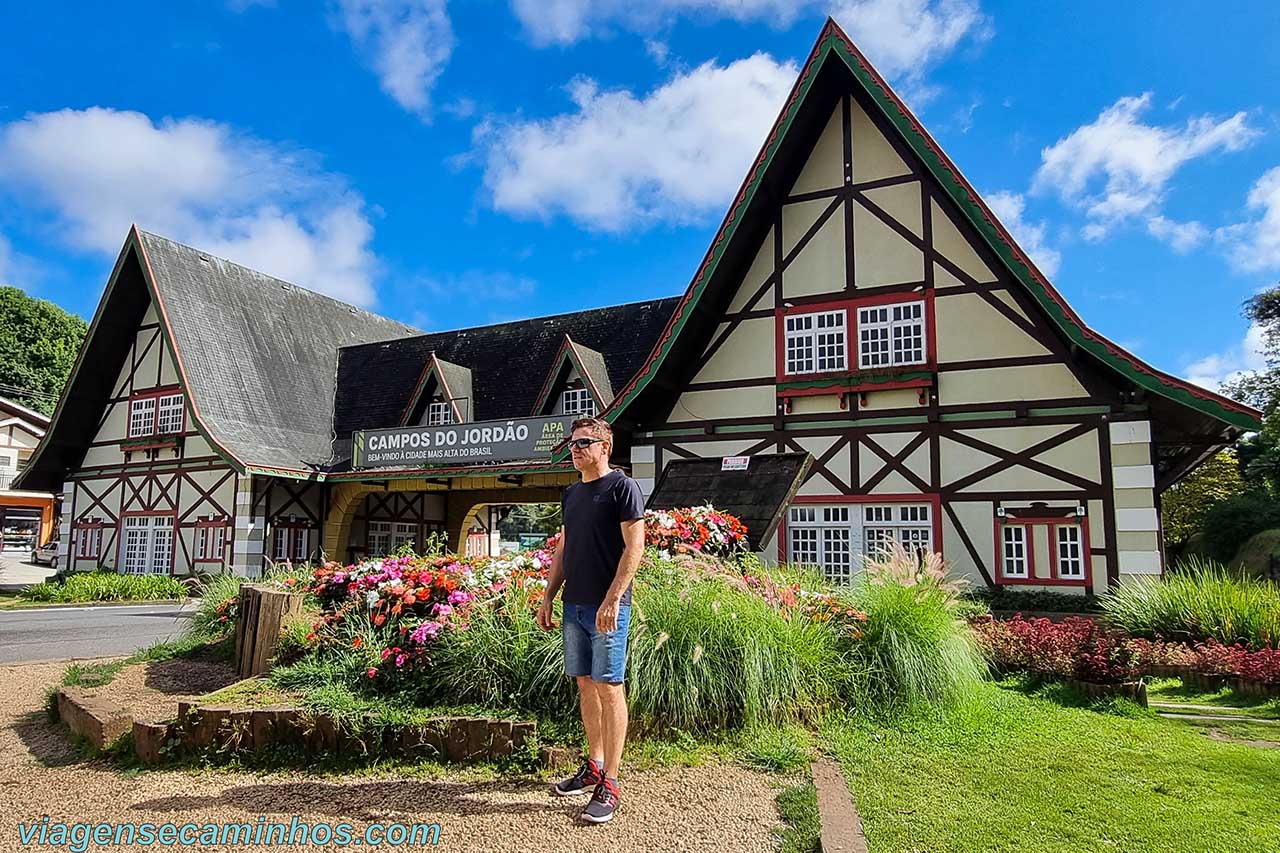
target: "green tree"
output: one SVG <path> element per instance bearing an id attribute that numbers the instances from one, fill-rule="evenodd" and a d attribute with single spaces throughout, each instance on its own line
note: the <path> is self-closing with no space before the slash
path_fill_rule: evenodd
<path id="1" fill-rule="evenodd" d="M 67 312 L 52 302 L 31 297 L 18 288 L 5 286 L 0 288 L 0 387 L 0 396 L 7 396 L 28 407 L 50 415 L 67 381 L 77 353 L 88 327 L 83 319 Z"/>
<path id="2" fill-rule="evenodd" d="M 1244 492 L 1247 486 L 1240 474 L 1239 460 L 1234 450 L 1226 449 L 1200 465 L 1196 470 L 1165 492 L 1161 498 L 1163 529 L 1166 545 L 1176 547 L 1183 545 L 1195 534 L 1202 531 L 1205 515 L 1216 503 Z"/>

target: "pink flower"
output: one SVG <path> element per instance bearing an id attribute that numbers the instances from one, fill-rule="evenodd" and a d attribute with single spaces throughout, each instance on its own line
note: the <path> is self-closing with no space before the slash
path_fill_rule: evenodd
<path id="1" fill-rule="evenodd" d="M 440 623 L 436 622 L 422 622 L 412 633 L 410 637 L 413 641 L 420 644 L 424 643 L 427 639 L 432 638 L 439 634 L 442 627 Z"/>
<path id="2" fill-rule="evenodd" d="M 384 661 L 388 659 L 392 654 L 392 650 L 389 648 L 384 648 L 381 653 L 381 659 Z"/>
<path id="3" fill-rule="evenodd" d="M 397 655 L 395 659 L 395 663 L 396 667 L 402 667 L 408 658 L 407 654 L 402 653 Z"/>
<path id="4" fill-rule="evenodd" d="M 439 603 L 433 606 L 433 613 L 438 616 L 442 617 L 446 617 L 452 613 L 454 608 L 451 605 L 443 603 Z"/>
<path id="5" fill-rule="evenodd" d="M 475 597 L 472 593 L 462 590 L 453 590 L 448 597 L 448 605 L 456 605 L 465 604 L 471 602 Z"/>
<path id="6" fill-rule="evenodd" d="M 376 677 L 377 673 L 377 669 L 372 667 L 368 669 L 366 674 L 368 678 L 372 678 Z"/>

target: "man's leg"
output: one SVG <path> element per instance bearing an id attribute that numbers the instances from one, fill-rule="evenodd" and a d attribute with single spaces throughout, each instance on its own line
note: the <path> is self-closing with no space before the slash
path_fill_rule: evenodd
<path id="1" fill-rule="evenodd" d="M 607 749 L 606 743 L 605 724 L 603 719 L 599 687 L 603 687 L 608 685 L 598 685 L 588 676 L 577 676 L 576 681 L 579 687 L 581 716 L 588 743 L 588 757 L 600 766 L 604 766 Z"/>
<path id="2" fill-rule="evenodd" d="M 596 701 L 601 710 L 602 723 L 603 757 L 604 773 L 607 778 L 617 780 L 621 757 L 625 744 L 628 722 L 628 712 L 624 685 L 620 683 L 610 683 L 596 682 L 595 686 Z M 593 751 L 592 758 L 597 757 Z"/>

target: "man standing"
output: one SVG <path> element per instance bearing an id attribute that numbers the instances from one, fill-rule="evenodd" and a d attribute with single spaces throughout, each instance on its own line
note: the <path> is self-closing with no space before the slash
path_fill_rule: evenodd
<path id="1" fill-rule="evenodd" d="M 581 816 L 592 823 L 608 823 L 619 803 L 618 770 L 629 720 L 623 683 L 631 605 L 631 585 L 644 549 L 644 501 L 637 483 L 621 471 L 608 468 L 613 441 L 611 425 L 598 418 L 582 418 L 573 423 L 569 442 L 573 464 L 583 479 L 567 488 L 563 497 L 561 539 L 549 571 L 547 591 L 536 618 L 543 631 L 554 627 L 552 603 L 564 585 L 563 628 L 565 674 L 576 679 L 580 695 L 580 710 L 589 748 L 587 760 L 575 776 L 552 785 L 552 794 L 566 796 L 592 790 L 592 797 Z"/>

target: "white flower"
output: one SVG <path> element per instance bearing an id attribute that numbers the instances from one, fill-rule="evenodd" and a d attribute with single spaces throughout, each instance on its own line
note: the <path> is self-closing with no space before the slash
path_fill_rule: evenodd
<path id="1" fill-rule="evenodd" d="M 366 600 L 367 606 L 371 609 L 376 605 L 380 597 L 378 592 L 372 590 L 366 591 Z"/>

